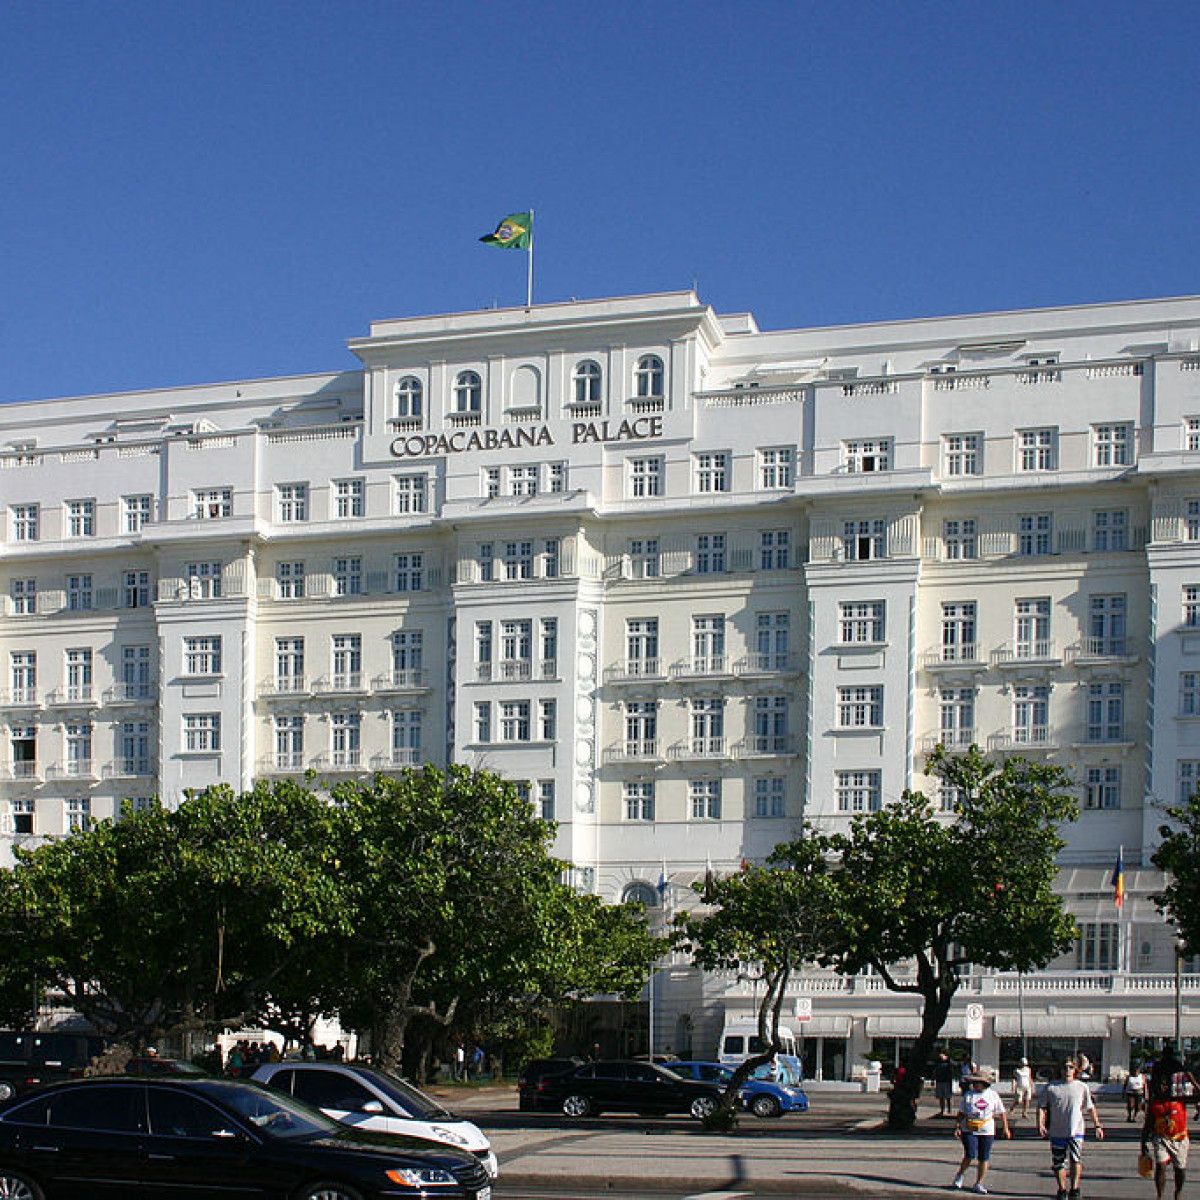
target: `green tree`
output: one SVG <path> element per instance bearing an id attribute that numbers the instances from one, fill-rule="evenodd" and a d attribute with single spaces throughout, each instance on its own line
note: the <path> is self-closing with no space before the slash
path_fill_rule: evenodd
<path id="1" fill-rule="evenodd" d="M 1168 917 L 1189 954 L 1200 953 L 1200 792 L 1192 794 L 1185 804 L 1167 808 L 1167 822 L 1160 826 L 1159 833 L 1162 841 L 1152 857 L 1152 864 L 1169 875 L 1165 888 L 1153 897 L 1161 912 Z"/>
<path id="2" fill-rule="evenodd" d="M 749 868 L 725 878 L 695 885 L 695 889 L 712 908 L 707 912 L 680 914 L 676 919 L 676 944 L 702 969 L 732 971 L 741 979 L 751 979 L 763 985 L 757 1011 L 758 1035 L 764 1050 L 739 1064 L 726 1088 L 720 1108 L 706 1122 L 710 1128 L 729 1129 L 736 1121 L 740 1089 L 759 1067 L 770 1060 L 781 1050 L 779 1027 L 783 1003 L 793 971 L 820 956 L 834 934 L 827 924 L 833 911 L 830 875 L 824 845 L 816 839 L 793 842 L 785 856 L 772 856 L 766 866 Z"/>
<path id="3" fill-rule="evenodd" d="M 922 1028 L 907 1058 L 905 1079 L 890 1094 L 889 1125 L 900 1130 L 912 1126 L 922 1078 L 960 982 L 959 970 L 968 964 L 1025 972 L 1041 968 L 1073 944 L 1076 926 L 1053 890 L 1057 856 L 1064 844 L 1058 828 L 1078 815 L 1069 775 L 1058 767 L 1016 758 L 995 765 L 973 747 L 963 755 L 948 755 L 939 747 L 929 758 L 925 771 L 955 795 L 952 821 L 936 811 L 922 792 L 906 792 L 897 803 L 853 819 L 849 833 L 820 838 L 823 850 L 836 856 L 833 920 L 825 927 L 833 933 L 820 960 L 847 975 L 871 966 L 890 990 L 921 998 Z M 803 841 L 778 851 L 781 862 L 813 852 Z"/>

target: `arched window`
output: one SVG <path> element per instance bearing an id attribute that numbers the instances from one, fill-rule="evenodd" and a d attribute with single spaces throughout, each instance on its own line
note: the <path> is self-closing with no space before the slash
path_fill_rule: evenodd
<path id="1" fill-rule="evenodd" d="M 638 881 L 627 885 L 623 892 L 622 903 L 640 903 L 648 910 L 656 908 L 660 905 L 660 897 L 656 888 L 648 883 Z"/>
<path id="2" fill-rule="evenodd" d="M 635 372 L 635 394 L 637 398 L 660 398 L 664 396 L 664 369 L 662 360 L 656 355 L 644 355 L 638 360 Z"/>
<path id="3" fill-rule="evenodd" d="M 602 373 L 599 364 L 591 360 L 583 360 L 576 365 L 573 376 L 574 384 L 574 404 L 593 404 L 601 402 Z"/>
<path id="4" fill-rule="evenodd" d="M 421 380 L 414 376 L 405 376 L 396 383 L 395 390 L 395 404 L 394 415 L 399 418 L 418 418 L 422 416 L 423 388 Z"/>
<path id="5" fill-rule="evenodd" d="M 482 384 L 480 375 L 474 371 L 463 371 L 458 374 L 454 386 L 454 411 L 458 413 L 480 413 L 482 406 Z"/>

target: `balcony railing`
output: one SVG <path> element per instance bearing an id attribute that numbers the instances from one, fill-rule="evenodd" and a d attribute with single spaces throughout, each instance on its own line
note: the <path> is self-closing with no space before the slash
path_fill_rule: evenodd
<path id="1" fill-rule="evenodd" d="M 510 659 L 502 660 L 495 664 L 493 678 L 500 681 L 527 681 L 532 678 L 532 662 L 528 659 Z"/>
<path id="2" fill-rule="evenodd" d="M 141 703 L 157 700 L 157 686 L 148 682 L 129 683 L 121 682 L 114 684 L 104 691 L 103 698 L 105 704 L 132 704 Z"/>
<path id="3" fill-rule="evenodd" d="M 794 656 L 786 653 L 753 653 L 738 659 L 734 665 L 734 673 L 739 676 L 750 675 L 768 675 L 794 673 L 798 668 Z"/>
<path id="4" fill-rule="evenodd" d="M 480 426 L 482 422 L 482 415 L 479 411 L 451 412 L 446 418 L 448 424 L 453 427 L 467 427 Z"/>
<path id="5" fill-rule="evenodd" d="M 993 652 L 993 662 L 1000 667 L 1019 666 L 1030 663 L 1052 663 L 1058 661 L 1057 643 L 1049 639 L 1037 639 L 1028 641 L 1018 641 L 1002 645 Z"/>
<path id="6" fill-rule="evenodd" d="M 641 680 L 664 678 L 660 659 L 656 657 L 627 659 L 604 670 L 605 683 L 635 682 Z"/>
<path id="7" fill-rule="evenodd" d="M 940 645 L 924 653 L 921 660 L 922 668 L 927 670 L 952 669 L 957 667 L 981 665 L 978 643 L 973 642 Z"/>
<path id="8" fill-rule="evenodd" d="M 749 758 L 779 755 L 791 755 L 796 753 L 796 741 L 792 735 L 752 735 L 734 744 L 732 751 L 735 758 Z"/>
<path id="9" fill-rule="evenodd" d="M 156 775 L 156 763 L 152 758 L 139 756 L 131 757 L 123 756 L 105 764 L 102 770 L 102 778 L 107 779 L 134 778 L 149 778 Z"/>
<path id="10" fill-rule="evenodd" d="M 1085 638 L 1067 649 L 1067 656 L 1070 661 L 1079 662 L 1090 660 L 1126 659 L 1132 656 L 1128 639 L 1123 636 L 1114 636 L 1110 637 L 1093 637 Z"/>
<path id="11" fill-rule="evenodd" d="M 51 765 L 47 771 L 47 778 L 51 779 L 68 778 L 81 778 L 88 779 L 95 778 L 95 766 L 92 759 L 73 759 Z"/>
<path id="12" fill-rule="evenodd" d="M 0 766 L 0 778 L 11 780 L 36 780 L 42 778 L 42 771 L 39 764 L 35 761 L 18 761 Z"/>
<path id="13" fill-rule="evenodd" d="M 425 672 L 423 668 L 403 668 L 390 671 L 374 677 L 372 682 L 374 692 L 382 692 L 403 691 L 425 688 Z"/>
<path id="14" fill-rule="evenodd" d="M 973 744 L 977 744 L 977 731 L 973 728 L 958 728 L 945 730 L 924 736 L 921 740 L 921 749 L 923 753 L 928 753 L 934 750 L 940 744 L 950 750 L 964 750 Z"/>
<path id="15" fill-rule="evenodd" d="M 1057 737 L 1048 725 L 1019 725 L 998 731 L 989 738 L 989 746 L 992 750 L 1001 751 L 1046 750 L 1056 748 L 1058 743 Z"/>
<path id="16" fill-rule="evenodd" d="M 50 705 L 57 705 L 96 704 L 95 690 L 91 684 L 85 685 L 70 685 L 53 690 L 47 695 L 46 702 Z"/>
<path id="17" fill-rule="evenodd" d="M 307 677 L 303 675 L 278 675 L 261 686 L 259 695 L 264 698 L 293 696 L 307 693 L 310 689 Z"/>
<path id="18" fill-rule="evenodd" d="M 0 692 L 0 705 L 7 707 L 40 707 L 39 691 L 35 685 L 29 687 L 17 687 Z"/>
<path id="19" fill-rule="evenodd" d="M 282 752 L 258 761 L 258 774 L 293 773 L 299 773 L 305 770 L 304 756 L 302 752 Z"/>
<path id="20" fill-rule="evenodd" d="M 361 750 L 337 750 L 318 756 L 314 761 L 314 767 L 319 770 L 330 771 L 360 770 L 362 766 Z"/>
<path id="21" fill-rule="evenodd" d="M 364 677 L 361 672 L 350 672 L 321 677 L 313 682 L 313 691 L 317 693 L 332 693 L 336 694 L 353 693 L 358 693 L 366 691 Z"/>
<path id="22" fill-rule="evenodd" d="M 723 736 L 710 736 L 706 737 L 693 737 L 674 744 L 669 749 L 669 757 L 673 760 L 722 758 L 727 757 L 726 740 Z"/>
<path id="23" fill-rule="evenodd" d="M 665 408 L 665 400 L 662 396 L 630 397 L 626 402 L 626 407 L 630 412 L 643 414 L 650 413 L 662 413 Z"/>
<path id="24" fill-rule="evenodd" d="M 391 768 L 405 768 L 417 766 L 421 760 L 421 751 L 416 748 L 395 748 L 389 752 L 374 756 L 371 760 L 371 768 L 378 770 L 385 770 Z"/>
<path id="25" fill-rule="evenodd" d="M 670 673 L 673 678 L 688 678 L 721 676 L 729 674 L 729 660 L 724 654 L 718 655 L 700 655 L 678 661 L 672 665 Z"/>
<path id="26" fill-rule="evenodd" d="M 660 759 L 658 739 L 630 739 L 605 749 L 603 753 L 603 763 L 635 762 L 640 761 L 655 761 Z"/>

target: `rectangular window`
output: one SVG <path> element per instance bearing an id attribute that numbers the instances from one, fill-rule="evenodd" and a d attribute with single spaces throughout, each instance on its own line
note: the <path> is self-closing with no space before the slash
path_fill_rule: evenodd
<path id="1" fill-rule="evenodd" d="M 1184 585 L 1182 590 L 1183 610 L 1183 623 L 1186 628 L 1200 628 L 1200 585 Z"/>
<path id="2" fill-rule="evenodd" d="M 975 742 L 975 689 L 968 687 L 950 687 L 939 690 L 939 741 L 947 748 L 966 748 Z"/>
<path id="3" fill-rule="evenodd" d="M 788 721 L 788 698 L 783 695 L 756 696 L 753 717 L 753 739 L 752 746 L 755 753 L 764 754 L 780 754 L 789 752 Z"/>
<path id="4" fill-rule="evenodd" d="M 1014 621 L 1015 657 L 1022 659 L 1050 659 L 1052 650 L 1050 639 L 1051 602 L 1049 598 L 1034 598 L 1020 599 L 1015 602 Z"/>
<path id="5" fill-rule="evenodd" d="M 1018 685 L 1013 688 L 1013 741 L 1018 744 L 1044 744 L 1049 741 L 1048 708 L 1050 690 L 1048 685 Z"/>
<path id="6" fill-rule="evenodd" d="M 525 742 L 530 740 L 531 734 L 530 711 L 530 701 L 503 701 L 499 703 L 499 722 L 500 742 Z"/>
<path id="7" fill-rule="evenodd" d="M 663 457 L 640 457 L 629 460 L 629 495 L 633 498 L 647 498 L 660 497 L 664 494 L 663 483 L 665 465 Z"/>
<path id="8" fill-rule="evenodd" d="M 567 464 L 563 462 L 553 462 L 546 465 L 546 491 L 551 494 L 563 494 L 567 489 Z"/>
<path id="9" fill-rule="evenodd" d="M 624 717 L 625 742 L 624 749 L 626 756 L 636 758 L 657 756 L 657 712 L 658 706 L 656 701 L 630 701 L 625 704 Z"/>
<path id="10" fill-rule="evenodd" d="M 631 578 L 638 579 L 659 578 L 661 567 L 658 538 L 639 538 L 630 540 L 628 554 Z"/>
<path id="11" fill-rule="evenodd" d="M 67 607 L 69 611 L 82 611 L 91 610 L 93 606 L 93 587 L 91 574 L 74 574 L 66 576 L 66 589 Z"/>
<path id="12" fill-rule="evenodd" d="M 691 754 L 703 756 L 723 755 L 724 751 L 724 700 L 720 698 L 696 698 L 691 703 Z"/>
<path id="13" fill-rule="evenodd" d="M 493 655 L 493 625 L 491 621 L 476 621 L 475 626 L 474 644 L 475 651 L 476 677 L 481 680 L 491 679 Z"/>
<path id="14" fill-rule="evenodd" d="M 786 815 L 785 779 L 779 777 L 755 778 L 754 785 L 754 814 L 756 818 L 767 819 L 780 819 Z"/>
<path id="15" fill-rule="evenodd" d="M 625 673 L 629 676 L 657 676 L 659 672 L 659 655 L 658 622 L 657 618 L 641 618 L 626 620 L 626 654 Z"/>
<path id="16" fill-rule="evenodd" d="M 840 687 L 837 690 L 837 726 L 842 729 L 857 728 L 880 728 L 883 723 L 883 688 L 880 684 L 868 686 Z"/>
<path id="17" fill-rule="evenodd" d="M 843 556 L 846 561 L 865 561 L 881 559 L 887 555 L 887 523 L 883 519 L 844 521 L 842 544 Z"/>
<path id="18" fill-rule="evenodd" d="M 1088 635 L 1084 647 L 1085 655 L 1095 657 L 1122 657 L 1127 653 L 1126 622 L 1126 595 L 1122 593 L 1090 596 L 1088 610 Z"/>
<path id="19" fill-rule="evenodd" d="M 291 561 L 276 563 L 276 593 L 279 600 L 304 598 L 306 592 L 305 565 L 303 561 Z"/>
<path id="20" fill-rule="evenodd" d="M 1124 684 L 1120 682 L 1100 682 L 1088 684 L 1086 738 L 1090 742 L 1120 742 L 1125 740 L 1124 721 Z"/>
<path id="21" fill-rule="evenodd" d="M 360 634 L 332 635 L 331 642 L 331 661 L 332 687 L 337 690 L 358 690 L 362 684 L 362 639 Z"/>
<path id="22" fill-rule="evenodd" d="M 222 640 L 220 636 L 184 637 L 184 674 L 190 676 L 218 675 L 222 673 Z"/>
<path id="23" fill-rule="evenodd" d="M 232 487 L 210 489 L 198 489 L 192 491 L 192 516 L 196 519 L 225 519 L 232 516 L 233 496 Z"/>
<path id="24" fill-rule="evenodd" d="M 365 514 L 365 487 L 363 479 L 342 479 L 333 481 L 334 507 L 334 516 L 338 519 L 362 518 Z"/>
<path id="25" fill-rule="evenodd" d="M 21 836 L 33 835 L 35 831 L 34 810 L 34 801 L 30 799 L 15 799 L 10 801 L 11 831 L 14 835 Z"/>
<path id="26" fill-rule="evenodd" d="M 790 613 L 782 612 L 759 612 L 755 618 L 755 658 L 753 664 L 754 669 L 761 671 L 784 671 L 790 668 Z"/>
<path id="27" fill-rule="evenodd" d="M 281 770 L 297 770 L 303 767 L 304 757 L 304 719 L 302 715 L 287 715 L 277 714 L 274 718 L 275 767 Z"/>
<path id="28" fill-rule="evenodd" d="M 185 575 L 190 599 L 209 599 L 220 598 L 222 594 L 222 564 L 218 562 L 193 562 L 185 565 Z"/>
<path id="29" fill-rule="evenodd" d="M 478 582 L 491 582 L 494 578 L 494 550 L 493 543 L 480 543 L 476 557 L 476 577 Z"/>
<path id="30" fill-rule="evenodd" d="M 510 581 L 527 580 L 533 578 L 534 543 L 530 541 L 521 541 L 517 542 L 506 542 L 504 546 L 503 563 L 505 580 Z"/>
<path id="31" fill-rule="evenodd" d="M 850 473 L 870 473 L 886 471 L 891 468 L 893 439 L 887 439 L 855 440 L 843 442 L 842 458 L 845 470 Z"/>
<path id="32" fill-rule="evenodd" d="M 695 616 L 692 621 L 692 673 L 704 675 L 722 673 L 726 670 L 725 647 L 725 618 L 723 614 Z"/>
<path id="33" fill-rule="evenodd" d="M 790 447 L 760 448 L 759 455 L 759 487 L 764 490 L 773 490 L 790 489 L 794 484 L 794 450 Z"/>
<path id="34" fill-rule="evenodd" d="M 1120 931 L 1118 922 L 1079 922 L 1076 970 L 1110 972 L 1120 970 Z"/>
<path id="35" fill-rule="evenodd" d="M 695 491 L 699 494 L 723 493 L 730 491 L 730 456 L 728 452 L 705 452 L 694 455 Z"/>
<path id="36" fill-rule="evenodd" d="M 1018 553 L 1022 556 L 1041 556 L 1051 554 L 1053 534 L 1052 525 L 1052 514 L 1048 513 L 1019 514 L 1018 523 Z"/>
<path id="37" fill-rule="evenodd" d="M 1057 469 L 1058 432 L 1057 427 L 1045 427 L 1017 431 L 1017 470 L 1022 473 L 1031 472 L 1053 471 Z"/>
<path id="38" fill-rule="evenodd" d="M 392 712 L 392 751 L 391 758 L 393 765 L 404 766 L 415 766 L 421 761 L 422 729 L 422 714 L 420 710 L 412 709 L 397 709 Z"/>
<path id="39" fill-rule="evenodd" d="M 93 696 L 93 652 L 91 648 L 72 648 L 65 651 L 66 685 L 66 700 L 71 701 L 90 701 Z"/>
<path id="40" fill-rule="evenodd" d="M 492 739 L 492 707 L 489 701 L 479 701 L 474 704 L 473 713 L 474 736 L 477 743 L 489 743 Z"/>
<path id="41" fill-rule="evenodd" d="M 410 683 L 419 684 L 423 667 L 423 632 L 419 630 L 401 631 L 394 632 L 391 639 L 393 681 L 399 683 Z"/>
<path id="42" fill-rule="evenodd" d="M 1200 786 L 1200 760 L 1181 760 L 1178 764 L 1178 800 L 1181 805 L 1186 805 Z"/>
<path id="43" fill-rule="evenodd" d="M 1186 450 L 1191 451 L 1200 450 L 1200 417 L 1196 416 L 1185 417 L 1184 428 L 1184 445 Z"/>
<path id="44" fill-rule="evenodd" d="M 10 581 L 10 593 L 12 604 L 11 610 L 13 616 L 28 615 L 36 615 L 37 590 L 35 578 L 15 578 Z"/>
<path id="45" fill-rule="evenodd" d="M 499 467 L 484 467 L 481 474 L 481 487 L 482 495 L 487 499 L 495 499 L 500 496 L 501 488 L 501 473 Z"/>
<path id="46" fill-rule="evenodd" d="M 361 762 L 361 713 L 334 712 L 330 715 L 331 733 L 331 740 L 330 744 L 332 767 L 358 767 Z"/>
<path id="47" fill-rule="evenodd" d="M 721 819 L 721 780 L 693 780 L 689 782 L 689 795 L 690 815 L 692 820 L 708 820 L 715 821 Z"/>
<path id="48" fill-rule="evenodd" d="M 538 780 L 537 789 L 537 807 L 538 815 L 541 820 L 551 822 L 556 820 L 555 783 L 554 779 Z"/>
<path id="49" fill-rule="evenodd" d="M 427 512 L 428 479 L 424 473 L 395 476 L 394 481 L 394 511 L 397 515 L 420 514 Z"/>
<path id="50" fill-rule="evenodd" d="M 394 586 L 396 592 L 418 592 L 424 589 L 424 554 L 411 552 L 394 555 Z"/>
<path id="51" fill-rule="evenodd" d="M 91 537 L 95 535 L 95 502 L 92 498 L 66 501 L 67 525 L 67 537 L 76 538 Z"/>
<path id="52" fill-rule="evenodd" d="M 726 534 L 697 534 L 696 563 L 696 572 L 702 574 L 712 574 L 723 573 L 726 569 Z"/>
<path id="53" fill-rule="evenodd" d="M 301 637 L 280 637 L 275 639 L 275 689 L 279 692 L 291 693 L 304 691 L 305 685 L 305 639 Z"/>
<path id="54" fill-rule="evenodd" d="M 184 747 L 187 752 L 215 752 L 221 750 L 221 718 L 219 713 L 184 714 Z"/>
<path id="55" fill-rule="evenodd" d="M 947 434 L 942 438 L 943 462 L 943 472 L 946 477 L 955 477 L 982 475 L 983 450 L 983 435 L 979 433 Z"/>
<path id="56" fill-rule="evenodd" d="M 841 644 L 865 644 L 882 643 L 885 639 L 885 601 L 839 602 L 839 640 Z"/>
<path id="57" fill-rule="evenodd" d="M 1127 466 L 1133 464 L 1133 423 L 1114 423 L 1092 425 L 1093 465 L 1098 467 Z"/>
<path id="58" fill-rule="evenodd" d="M 653 822 L 655 818 L 655 804 L 654 783 L 649 781 L 628 782 L 623 785 L 623 801 L 624 817 L 625 821 L 644 822 Z"/>
<path id="59" fill-rule="evenodd" d="M 851 813 L 877 811 L 881 806 L 881 772 L 877 770 L 854 770 L 835 772 L 835 792 L 838 812 Z"/>
<path id="60" fill-rule="evenodd" d="M 1179 715 L 1185 717 L 1200 717 L 1200 672 L 1191 671 L 1180 673 L 1180 690 Z"/>
<path id="61" fill-rule="evenodd" d="M 555 699 L 543 699 L 538 702 L 538 737 L 541 742 L 554 742 L 557 737 L 557 708 Z"/>
<path id="62" fill-rule="evenodd" d="M 309 489 L 307 483 L 277 484 L 276 491 L 277 520 L 281 523 L 299 523 L 308 521 L 308 503 Z"/>
<path id="63" fill-rule="evenodd" d="M 765 571 L 790 569 L 790 530 L 767 530 L 760 533 L 760 569 Z"/>
<path id="64" fill-rule="evenodd" d="M 539 470 L 537 465 L 522 465 L 508 467 L 508 495 L 515 497 L 531 497 L 536 496 L 538 489 L 538 476 Z"/>
<path id="65" fill-rule="evenodd" d="M 560 574 L 561 558 L 561 541 L 557 537 L 544 540 L 542 558 L 542 577 L 547 579 L 558 578 Z"/>
<path id="66" fill-rule="evenodd" d="M 943 548 L 944 558 L 949 561 L 972 560 L 978 557 L 977 523 L 975 519 L 948 519 L 943 522 Z"/>
<path id="67" fill-rule="evenodd" d="M 93 731 L 91 722 L 67 722 L 64 728 L 64 740 L 66 756 L 65 766 L 67 774 L 73 776 L 90 775 L 92 770 L 92 753 Z"/>
<path id="68" fill-rule="evenodd" d="M 942 604 L 941 641 L 941 661 L 946 662 L 964 661 L 969 662 L 978 661 L 977 635 L 976 630 L 977 608 L 976 602 L 948 602 Z"/>
<path id="69" fill-rule="evenodd" d="M 91 801 L 89 797 L 74 797 L 68 799 L 66 803 L 67 832 L 73 833 L 85 831 L 90 827 L 91 819 Z"/>
<path id="70" fill-rule="evenodd" d="M 123 603 L 125 608 L 144 608 L 150 605 L 150 576 L 148 571 L 140 570 L 128 570 L 123 573 Z"/>
<path id="71" fill-rule="evenodd" d="M 37 671 L 35 651 L 12 651 L 10 655 L 11 700 L 15 704 L 35 703 L 37 699 Z"/>
<path id="72" fill-rule="evenodd" d="M 1200 498 L 1188 498 L 1185 502 L 1184 525 L 1183 532 L 1185 541 L 1200 541 Z"/>
<path id="73" fill-rule="evenodd" d="M 147 721 L 131 721 L 121 723 L 119 734 L 119 768 L 124 776 L 146 776 L 151 774 L 151 724 Z"/>
<path id="74" fill-rule="evenodd" d="M 150 645 L 130 645 L 122 647 L 120 670 L 120 694 L 126 699 L 146 699 L 154 696 L 154 685 L 152 681 L 152 660 Z"/>
<path id="75" fill-rule="evenodd" d="M 532 674 L 532 636 L 533 624 L 531 620 L 507 620 L 500 622 L 500 678 L 506 680 L 528 680 Z"/>
<path id="76" fill-rule="evenodd" d="M 362 558 L 357 556 L 335 557 L 332 566 L 332 576 L 335 596 L 359 595 L 363 593 Z"/>
<path id="77" fill-rule="evenodd" d="M 10 522 L 12 541 L 28 542 L 40 540 L 40 508 L 38 504 L 18 504 L 10 506 Z"/>
<path id="78" fill-rule="evenodd" d="M 1085 809 L 1119 809 L 1121 805 L 1121 768 L 1117 766 L 1088 767 L 1086 774 L 1084 805 Z"/>
<path id="79" fill-rule="evenodd" d="M 539 670 L 539 676 L 543 679 L 553 679 L 558 677 L 558 623 L 557 618 L 543 618 L 540 622 L 539 655 L 540 659 Z"/>
<path id="80" fill-rule="evenodd" d="M 1129 549 L 1128 509 L 1114 509 L 1112 510 L 1095 510 L 1092 515 L 1092 548 L 1097 552 L 1124 551 Z"/>
<path id="81" fill-rule="evenodd" d="M 13 777 L 17 779 L 26 779 L 35 778 L 38 774 L 38 769 L 36 748 L 37 726 L 12 726 L 9 733 L 11 768 Z"/>
<path id="82" fill-rule="evenodd" d="M 153 496 L 149 494 L 136 494 L 122 497 L 122 508 L 124 532 L 132 534 L 138 532 L 146 525 L 153 521 Z"/>

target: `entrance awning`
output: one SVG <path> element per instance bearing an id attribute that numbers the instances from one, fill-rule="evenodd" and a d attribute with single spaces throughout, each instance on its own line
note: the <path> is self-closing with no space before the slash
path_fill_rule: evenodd
<path id="1" fill-rule="evenodd" d="M 813 1014 L 809 1021 L 794 1021 L 793 1027 L 797 1037 L 811 1038 L 820 1036 L 845 1038 L 850 1035 L 851 1018 L 847 1015 L 833 1014 Z"/>
<path id="2" fill-rule="evenodd" d="M 870 1037 L 886 1037 L 917 1038 L 921 1029 L 921 1018 L 919 1014 L 885 1014 L 868 1016 L 866 1020 L 866 1034 Z M 965 1016 L 961 1014 L 950 1014 L 943 1026 L 939 1036 L 943 1038 L 966 1038 L 966 1025 Z"/>
<path id="3" fill-rule="evenodd" d="M 1151 1013 L 1131 1013 L 1126 1016 L 1126 1033 L 1132 1037 L 1150 1037 L 1173 1038 L 1175 1034 L 1175 1013 L 1149 1012 Z M 1200 1013 L 1186 1013 L 1182 1013 L 1181 1026 L 1182 1036 L 1189 1037 L 1200 1036 Z"/>
<path id="4" fill-rule="evenodd" d="M 1102 1014 L 1084 1013 L 1062 1013 L 1054 1014 L 1027 1014 L 1024 1020 L 1024 1035 L 1031 1037 L 1096 1037 L 1105 1038 L 1109 1036 L 1108 1017 Z M 1004 1013 L 995 1015 L 994 1031 L 997 1036 L 1021 1037 L 1021 1022 L 1019 1013 Z"/>

